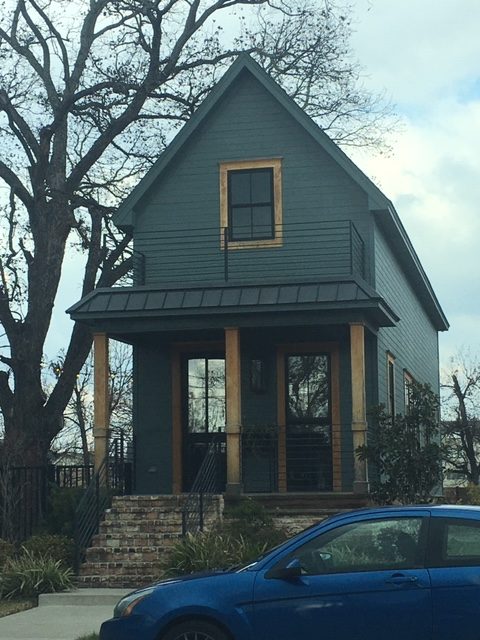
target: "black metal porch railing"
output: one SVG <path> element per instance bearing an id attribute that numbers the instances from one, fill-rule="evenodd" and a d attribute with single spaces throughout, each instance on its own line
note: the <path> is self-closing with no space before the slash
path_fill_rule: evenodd
<path id="1" fill-rule="evenodd" d="M 112 440 L 105 458 L 98 469 L 94 474 L 75 511 L 75 541 L 76 553 L 75 564 L 77 570 L 84 557 L 85 552 L 93 537 L 99 530 L 99 526 L 105 512 L 110 507 L 113 495 L 127 495 L 132 491 L 133 475 L 133 465 L 129 459 L 128 450 L 123 437 Z"/>
<path id="2" fill-rule="evenodd" d="M 220 462 L 225 458 L 222 455 L 222 447 L 226 446 L 220 434 L 213 436 L 205 455 L 191 489 L 182 507 L 182 534 L 193 533 L 204 530 L 206 518 L 213 502 L 213 495 L 224 492 L 224 480 Z"/>
<path id="3" fill-rule="evenodd" d="M 278 227 L 276 233 L 282 236 L 280 245 L 267 248 L 251 245 L 248 251 L 238 250 L 238 243 L 231 242 L 228 228 L 167 228 L 156 234 L 138 231 L 135 236 L 135 251 L 142 256 L 142 265 L 135 263 L 138 283 L 143 280 L 139 276 L 146 273 L 149 279 L 161 285 L 162 274 L 168 274 L 168 282 L 201 283 L 208 281 L 242 282 L 253 283 L 259 279 L 263 282 L 307 278 L 342 278 L 355 275 L 365 278 L 365 249 L 363 236 L 351 220 L 313 220 L 296 223 L 286 223 Z"/>
<path id="4" fill-rule="evenodd" d="M 244 426 L 242 430 L 242 472 L 243 488 L 246 493 L 254 493 L 261 492 L 272 493 L 278 491 L 278 426 Z"/>
<path id="5" fill-rule="evenodd" d="M 283 431 L 283 441 L 281 445 L 284 449 L 282 474 L 285 478 L 286 488 L 288 492 L 332 491 L 332 454 L 331 439 L 328 427 L 301 425 L 287 425 Z M 242 479 L 244 491 L 248 493 L 273 493 L 278 491 L 279 465 L 280 428 L 276 425 L 269 426 L 257 425 L 242 428 Z"/>

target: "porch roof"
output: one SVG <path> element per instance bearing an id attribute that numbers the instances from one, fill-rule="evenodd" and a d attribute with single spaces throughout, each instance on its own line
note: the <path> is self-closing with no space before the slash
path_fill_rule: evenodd
<path id="1" fill-rule="evenodd" d="M 318 313 L 326 314 L 332 323 L 332 317 L 338 315 L 338 321 L 356 321 L 364 319 L 376 326 L 394 326 L 399 318 L 386 302 L 367 284 L 351 277 L 343 280 L 327 279 L 323 281 L 258 285 L 240 284 L 220 284 L 211 286 L 165 287 L 144 286 L 101 288 L 93 291 L 67 310 L 73 319 L 105 331 L 120 329 L 124 332 L 144 330 L 165 330 L 197 327 L 202 328 L 226 325 L 225 320 L 234 321 L 238 318 L 240 326 L 245 324 L 245 318 L 250 318 L 249 324 L 261 315 L 274 314 L 277 325 L 280 313 L 287 314 L 289 321 L 300 314 L 296 321 L 313 314 L 318 322 Z M 155 320 L 154 326 L 147 320 Z"/>

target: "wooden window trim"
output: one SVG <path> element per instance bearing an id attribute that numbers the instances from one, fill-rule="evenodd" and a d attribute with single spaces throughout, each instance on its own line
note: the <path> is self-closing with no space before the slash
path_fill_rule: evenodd
<path id="1" fill-rule="evenodd" d="M 395 358 L 392 353 L 387 351 L 386 357 L 387 377 L 386 375 L 387 383 L 387 409 L 390 415 L 394 418 L 396 409 L 395 378 Z"/>
<path id="2" fill-rule="evenodd" d="M 283 230 L 282 185 L 282 162 L 281 158 L 272 158 L 270 159 L 262 159 L 220 162 L 219 166 L 220 170 L 220 237 L 221 248 L 223 251 L 225 240 L 223 230 L 228 227 L 229 222 L 228 209 L 228 171 L 255 169 L 272 169 L 273 173 L 273 188 L 274 222 L 273 226 L 274 236 L 273 238 L 255 240 L 234 240 L 228 242 L 228 250 L 269 248 L 283 246 Z"/>

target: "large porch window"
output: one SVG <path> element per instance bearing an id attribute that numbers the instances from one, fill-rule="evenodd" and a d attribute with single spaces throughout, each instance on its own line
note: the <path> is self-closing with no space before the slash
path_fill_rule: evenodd
<path id="1" fill-rule="evenodd" d="M 225 443 L 226 405 L 225 380 L 225 359 L 218 357 L 188 357 L 184 359 L 184 379 L 183 388 L 184 410 L 183 463 L 183 491 L 190 491 L 213 437 L 217 436 Z M 219 463 L 219 476 L 217 480 L 219 491 L 223 491 L 225 484 L 225 445 L 222 443 L 221 456 Z"/>
<path id="2" fill-rule="evenodd" d="M 328 354 L 293 354 L 286 357 L 286 466 L 288 491 L 330 491 L 332 487 L 331 411 L 330 374 L 330 358 Z"/>

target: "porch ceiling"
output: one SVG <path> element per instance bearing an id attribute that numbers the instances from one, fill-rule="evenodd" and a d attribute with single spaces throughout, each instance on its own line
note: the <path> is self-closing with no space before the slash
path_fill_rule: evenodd
<path id="1" fill-rule="evenodd" d="M 368 285 L 353 278 L 341 280 L 326 280 L 313 282 L 255 285 L 226 284 L 198 287 L 165 287 L 159 288 L 147 286 L 102 288 L 93 291 L 67 310 L 73 319 L 103 330 L 128 329 L 129 323 L 132 330 L 153 330 L 151 321 L 155 320 L 155 329 L 169 329 L 173 320 L 175 328 L 190 327 L 220 326 L 227 320 L 238 319 L 240 325 L 245 324 L 244 319 L 249 316 L 249 324 L 255 324 L 255 319 L 271 315 L 279 320 L 278 324 L 284 324 L 279 317 L 282 313 L 297 324 L 304 322 L 307 316 L 318 316 L 318 312 L 327 314 L 331 323 L 338 314 L 338 322 L 358 321 L 361 316 L 376 326 L 394 326 L 399 318 L 384 300 Z"/>

